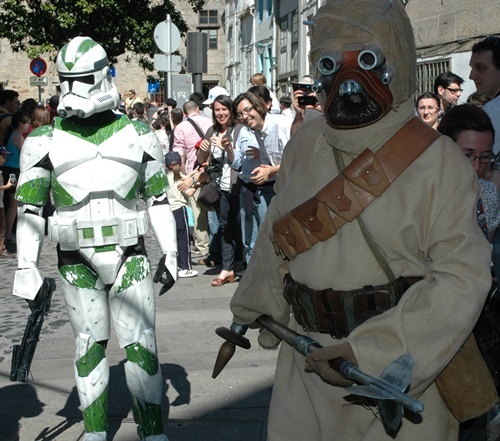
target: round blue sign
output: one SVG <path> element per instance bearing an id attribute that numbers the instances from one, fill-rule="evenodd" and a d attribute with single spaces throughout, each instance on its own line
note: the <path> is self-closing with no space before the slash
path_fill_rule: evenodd
<path id="1" fill-rule="evenodd" d="M 43 75 L 46 71 L 47 69 L 47 65 L 45 61 L 41 58 L 34 58 L 30 63 L 30 70 L 35 76 L 39 77 Z"/>

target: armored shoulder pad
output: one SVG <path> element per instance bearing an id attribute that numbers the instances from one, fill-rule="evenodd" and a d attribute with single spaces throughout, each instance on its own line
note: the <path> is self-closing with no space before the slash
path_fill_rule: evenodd
<path id="1" fill-rule="evenodd" d="M 155 133 L 145 124 L 141 122 L 137 121 L 132 121 L 134 125 L 139 136 L 140 142 L 144 151 L 153 158 L 163 163 L 163 154 L 160 142 L 157 137 Z"/>
<path id="2" fill-rule="evenodd" d="M 20 160 L 20 166 L 21 170 L 28 170 L 34 166 L 49 153 L 50 146 L 54 128 L 50 125 L 39 127 L 32 131 L 26 139 L 23 145 Z"/>

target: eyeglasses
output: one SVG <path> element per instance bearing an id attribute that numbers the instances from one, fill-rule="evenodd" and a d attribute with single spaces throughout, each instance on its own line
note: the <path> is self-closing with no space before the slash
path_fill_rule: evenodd
<path id="1" fill-rule="evenodd" d="M 243 109 L 242 110 L 242 111 L 237 113 L 236 116 L 238 120 L 242 119 L 244 115 L 248 115 L 254 108 L 253 106 L 250 106 Z"/>
<path id="2" fill-rule="evenodd" d="M 445 89 L 449 90 L 453 95 L 455 95 L 459 93 L 462 93 L 463 91 L 463 89 L 459 88 L 450 88 L 446 87 Z"/>
<path id="3" fill-rule="evenodd" d="M 469 153 L 465 153 L 465 155 L 469 160 L 472 164 L 477 158 L 481 164 L 489 164 L 494 158 L 494 154 L 490 153 L 482 155 L 476 155 Z"/>

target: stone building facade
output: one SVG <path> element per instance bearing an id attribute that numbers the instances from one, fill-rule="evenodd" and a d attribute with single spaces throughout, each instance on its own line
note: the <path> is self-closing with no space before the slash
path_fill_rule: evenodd
<path id="1" fill-rule="evenodd" d="M 323 0 L 209 0 L 201 13 L 194 14 L 187 1 L 177 1 L 176 6 L 182 11 L 191 32 L 203 31 L 209 33 L 208 72 L 203 75 L 204 92 L 216 85 L 225 86 L 233 97 L 248 88 L 250 76 L 256 72 L 264 72 L 271 89 L 279 95 L 291 93 L 290 82 L 312 72 L 308 62 L 309 40 L 309 27 L 303 22 L 311 19 Z M 488 35 L 500 36 L 500 26 L 497 19 L 500 15 L 500 0 L 409 0 L 407 10 L 414 28 L 418 54 L 418 70 L 419 92 L 430 90 L 435 77 L 447 69 L 465 78 L 463 99 L 475 90 L 472 81 L 468 80 L 470 51 L 472 44 Z M 38 98 L 38 87 L 29 87 L 29 60 L 25 55 L 12 53 L 7 42 L 3 39 L 0 43 L 0 85 L 19 91 L 23 99 L 29 97 Z M 149 95 L 145 73 L 132 62 L 126 63 L 123 56 L 116 66 L 115 82 L 121 94 L 132 88 L 141 96 L 156 99 L 157 95 Z M 41 96 L 44 100 L 57 92 L 58 81 L 54 63 L 49 62 L 46 75 L 49 79 L 49 86 L 41 88 Z M 180 53 L 186 59 L 186 45 L 181 41 Z"/>
<path id="2" fill-rule="evenodd" d="M 225 36 L 223 28 L 223 17 L 226 0 L 209 0 L 201 13 L 194 13 L 187 0 L 175 1 L 177 9 L 181 11 L 189 27 L 189 32 L 208 32 L 208 71 L 203 76 L 203 86 L 205 93 L 210 88 L 216 85 L 225 86 Z M 29 70 L 30 61 L 24 53 L 13 53 L 7 40 L 0 40 L 0 86 L 18 91 L 21 99 L 32 98 L 39 99 L 43 102 L 59 91 L 59 84 L 55 62 L 50 61 L 50 54 L 45 54 L 41 57 L 47 62 L 47 70 L 44 76 L 48 77 L 48 85 L 40 88 L 36 86 L 30 88 L 30 77 L 34 75 Z M 114 81 L 120 93 L 124 94 L 131 89 L 135 90 L 140 97 L 146 97 L 154 99 L 163 97 L 162 92 L 158 95 L 148 93 L 148 86 L 146 73 L 133 62 L 126 62 L 123 54 L 116 65 Z M 186 56 L 185 38 L 182 38 L 179 49 L 184 65 Z M 159 17 L 158 22 L 163 21 Z"/>
<path id="3" fill-rule="evenodd" d="M 489 35 L 500 36 L 500 25 L 497 20 L 500 15 L 500 1 L 496 0 L 410 0 L 407 6 L 407 11 L 412 22 L 417 47 L 419 92 L 431 90 L 433 80 L 439 73 L 449 70 L 461 76 L 465 81 L 462 86 L 464 90 L 460 102 L 465 102 L 466 98 L 475 90 L 474 83 L 468 79 L 470 70 L 469 63 L 472 45 Z"/>

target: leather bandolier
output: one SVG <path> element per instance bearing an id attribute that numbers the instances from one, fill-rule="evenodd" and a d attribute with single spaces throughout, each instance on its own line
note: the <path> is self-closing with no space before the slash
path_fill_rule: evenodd
<path id="1" fill-rule="evenodd" d="M 283 258 L 291 260 L 299 254 L 308 250 L 317 243 L 326 240 L 335 235 L 338 229 L 357 218 L 373 200 L 381 195 L 402 172 L 431 144 L 441 135 L 416 117 L 407 122 L 376 154 L 367 148 L 336 177 L 314 196 L 274 221 L 271 238 L 277 254 L 281 254 Z M 410 146 L 408 139 L 412 140 Z"/>
<path id="2" fill-rule="evenodd" d="M 276 220 L 273 225 L 272 241 L 276 252 L 286 259 L 293 259 L 299 254 L 308 250 L 313 246 L 334 236 L 339 228 L 357 218 L 368 204 L 381 195 L 391 184 L 440 134 L 417 118 L 411 118 L 376 154 L 367 148 L 355 159 L 335 178 L 312 197 Z M 395 306 L 407 288 L 421 278 L 389 277 L 390 283 L 378 286 L 369 286 L 350 291 L 337 291 L 330 289 L 316 291 L 296 282 L 288 274 L 284 281 L 284 296 L 291 305 L 296 319 L 306 331 L 328 333 L 337 338 L 345 337 L 357 326 L 369 318 L 382 313 Z M 417 139 L 408 146 L 408 139 Z"/>

